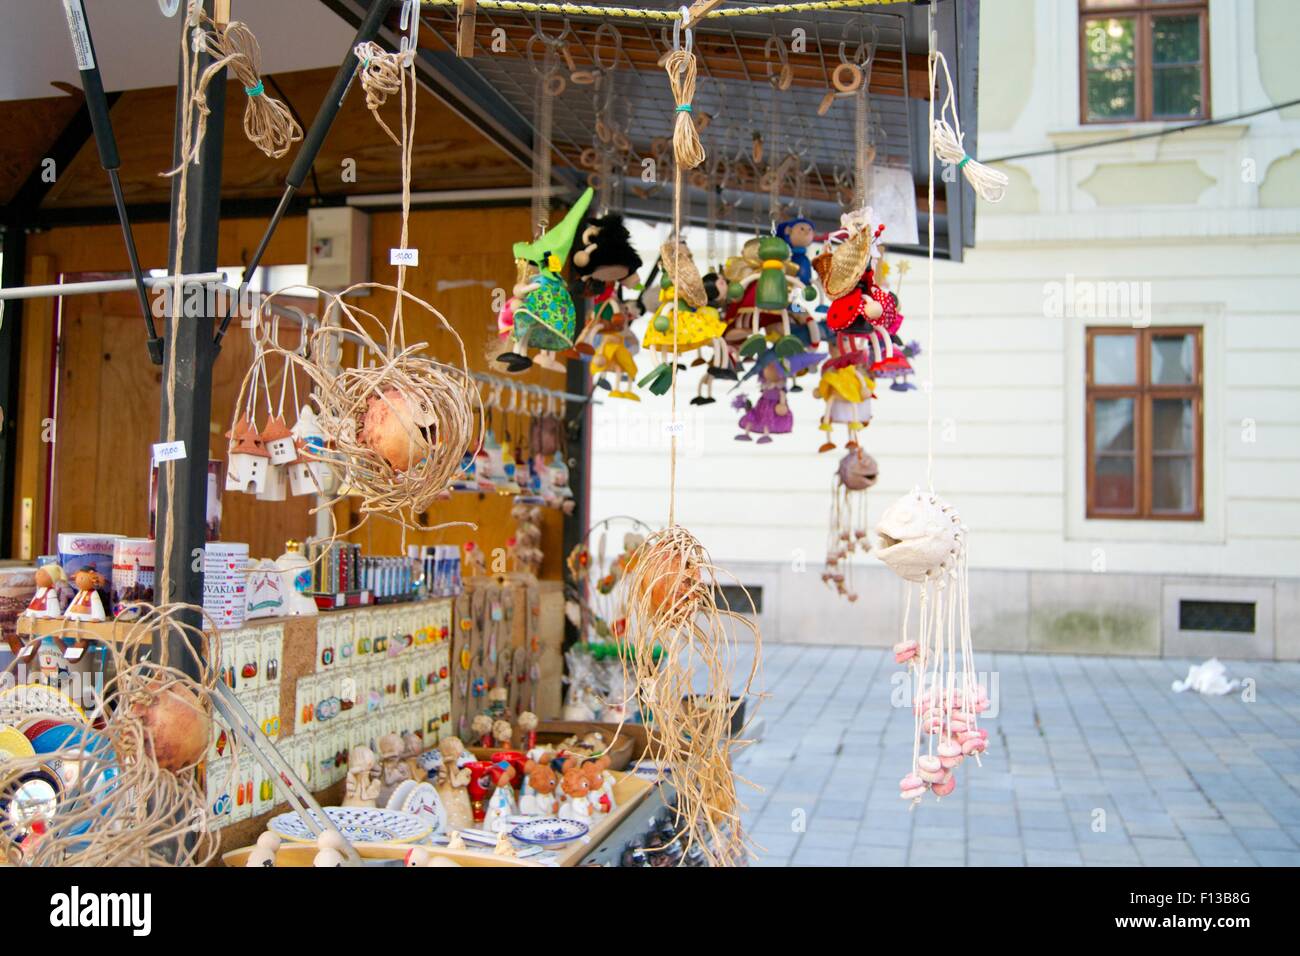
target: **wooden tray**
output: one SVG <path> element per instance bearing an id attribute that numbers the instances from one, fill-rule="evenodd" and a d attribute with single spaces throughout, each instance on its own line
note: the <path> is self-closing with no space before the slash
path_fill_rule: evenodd
<path id="1" fill-rule="evenodd" d="M 536 736 L 538 746 L 550 746 L 558 744 L 572 736 L 581 737 L 593 732 L 600 732 L 606 740 L 615 739 L 614 746 L 609 754 L 611 759 L 610 770 L 623 771 L 635 760 L 643 755 L 647 746 L 647 735 L 645 727 L 639 724 L 625 724 L 620 731 L 617 724 L 596 722 L 570 721 L 541 721 L 537 727 Z M 469 747 L 470 751 L 479 759 L 489 759 L 493 753 L 500 752 L 503 748 Z M 512 745 L 510 749 L 522 752 L 528 749 L 525 742 L 521 741 L 519 746 Z"/>
<path id="2" fill-rule="evenodd" d="M 453 850 L 445 847 L 425 846 L 431 854 L 448 858 L 463 866 L 472 867 L 542 867 L 540 863 L 530 860 L 514 859 L 466 850 Z M 411 843 L 359 842 L 352 844 L 363 859 L 381 860 L 402 859 L 414 847 Z M 292 844 L 285 841 L 277 851 L 276 867 L 312 867 L 312 862 L 318 851 L 316 846 L 311 844 Z M 225 866 L 243 868 L 254 846 L 247 846 L 224 853 L 222 859 Z"/>

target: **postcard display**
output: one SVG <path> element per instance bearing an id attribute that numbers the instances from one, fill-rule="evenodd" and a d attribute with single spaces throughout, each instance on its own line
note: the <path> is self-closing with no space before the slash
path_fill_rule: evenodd
<path id="1" fill-rule="evenodd" d="M 303 617 L 261 620 L 222 635 L 221 676 L 312 792 L 322 792 L 344 780 L 349 749 L 361 744 L 374 748 L 378 738 L 388 733 L 417 733 L 430 748 L 449 730 L 452 710 L 449 648 L 452 618 L 452 600 L 438 599 L 388 607 L 382 606 Z M 218 829 L 288 806 L 252 755 L 243 753 L 235 768 L 229 751 L 230 730 L 217 719 L 205 767 L 207 796 Z"/>

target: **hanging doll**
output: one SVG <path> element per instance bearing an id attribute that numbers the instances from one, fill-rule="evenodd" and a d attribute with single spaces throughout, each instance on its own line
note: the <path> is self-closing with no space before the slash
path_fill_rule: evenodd
<path id="1" fill-rule="evenodd" d="M 874 382 L 855 364 L 838 365 L 833 361 L 838 355 L 838 347 L 831 345 L 832 359 L 824 364 L 815 396 L 827 403 L 819 427 L 827 437 L 818 450 L 822 452 L 833 450 L 836 446 L 832 439 L 831 433 L 835 424 L 845 424 L 848 434 L 847 448 L 858 448 L 857 433 L 869 424 L 872 417 L 871 401 L 874 396 Z"/>
<path id="2" fill-rule="evenodd" d="M 536 348 L 542 353 L 565 352 L 573 347 L 576 329 L 576 314 L 572 299 L 561 273 L 575 239 L 578 227 L 593 198 L 593 190 L 589 187 L 559 223 L 532 242 L 515 243 L 513 250 L 518 268 L 517 284 L 499 319 L 499 327 L 508 332 L 517 350 L 500 353 L 496 358 L 509 372 L 523 371 L 534 363 L 526 354 L 529 348 Z M 540 355 L 537 364 L 562 372 L 564 367 L 553 358 Z"/>
<path id="3" fill-rule="evenodd" d="M 657 395 L 665 394 L 671 386 L 675 358 L 722 338 L 727 327 L 717 309 L 710 306 L 702 278 L 685 243 L 669 239 L 661 248 L 660 263 L 663 275 L 660 285 L 658 306 L 652 316 L 644 337 L 643 346 L 654 351 L 661 360 L 660 364 L 640 380 L 639 384 Z"/>
<path id="4" fill-rule="evenodd" d="M 872 233 L 870 227 L 870 208 L 842 216 L 845 227 L 831 237 L 842 239 L 833 248 L 825 249 L 813 264 L 820 278 L 823 289 L 831 300 L 826 319 L 828 329 L 835 337 L 839 356 L 831 360 L 832 365 L 865 364 L 894 355 L 894 335 L 901 320 L 892 297 L 874 282 L 873 264 L 884 253 L 877 240 L 885 227 L 880 226 Z"/>
<path id="5" fill-rule="evenodd" d="M 626 343 L 628 316 L 620 293 L 625 284 L 635 284 L 637 271 L 643 263 L 631 245 L 630 236 L 621 216 L 613 213 L 591 220 L 581 234 L 581 248 L 572 254 L 573 275 L 583 283 L 583 290 L 591 299 L 590 316 L 575 345 L 576 350 L 592 352 L 591 373 L 600 387 L 610 387 L 604 376 L 611 371 L 616 378 L 610 391 L 610 397 L 640 400 L 631 387 L 636 368 L 632 352 Z M 595 348 L 587 344 L 593 337 L 596 341 Z"/>
<path id="6" fill-rule="evenodd" d="M 728 320 L 723 318 L 722 333 L 710 342 L 711 352 L 706 371 L 699 384 L 696 395 L 689 403 L 693 405 L 707 405 L 715 402 L 712 391 L 714 381 L 719 379 L 734 381 L 740 377 L 737 368 L 739 358 L 735 350 L 727 340 Z M 718 272 L 711 272 L 702 277 L 709 307 L 718 311 L 720 315 L 726 311 L 728 282 Z M 705 359 L 699 358 L 693 364 L 703 363 Z"/>
<path id="7" fill-rule="evenodd" d="M 59 618 L 63 616 L 63 608 L 60 596 L 60 588 L 67 585 L 68 581 L 65 571 L 57 562 L 40 566 L 36 571 L 34 577 L 37 588 L 25 612 L 25 616 L 37 618 Z"/>
<path id="8" fill-rule="evenodd" d="M 822 577 L 823 582 L 835 588 L 838 594 L 852 602 L 857 600 L 858 594 L 853 588 L 851 556 L 856 552 L 866 553 L 869 548 L 866 490 L 875 484 L 878 478 L 878 467 L 874 458 L 858 447 L 853 447 L 841 459 L 832 482 L 832 501 L 825 567 Z"/>
<path id="9" fill-rule="evenodd" d="M 785 371 L 780 362 L 774 361 L 764 366 L 761 373 L 761 392 L 757 403 L 752 403 L 742 395 L 733 400 L 733 407 L 745 411 L 738 424 L 742 431 L 735 438 L 739 441 L 751 441 L 751 433 L 759 433 L 758 444 L 770 443 L 772 434 L 789 434 L 793 429 L 793 416 L 788 405 L 786 396 L 787 388 Z"/>
<path id="10" fill-rule="evenodd" d="M 815 238 L 815 227 L 812 221 L 802 216 L 778 224 L 775 231 L 777 236 L 786 242 L 791 251 L 790 261 L 796 265 L 798 278 L 806 286 L 811 284 L 813 280 L 812 266 L 808 254 L 808 250 Z"/>
<path id="11" fill-rule="evenodd" d="M 778 236 L 763 236 L 746 241 L 740 256 L 729 258 L 723 271 L 729 282 L 728 296 L 730 303 L 728 317 L 735 320 L 735 332 L 742 335 L 746 331 L 743 319 L 749 318 L 748 335 L 739 347 L 739 356 L 746 357 L 758 355 L 767 347 L 768 338 L 762 331 L 763 326 L 780 322 L 780 333 L 774 335 L 772 346 L 778 357 L 786 358 L 804 352 L 809 343 L 791 333 L 791 304 L 796 295 L 811 303 L 817 298 L 817 290 L 799 279 L 799 266 L 791 260 L 791 247 Z M 815 341 L 815 325 L 808 324 L 809 341 Z"/>
<path id="12" fill-rule="evenodd" d="M 76 574 L 73 579 L 77 592 L 64 614 L 65 619 L 77 621 L 103 621 L 107 619 L 99 591 L 105 586 L 105 578 L 92 568 L 86 568 Z"/>

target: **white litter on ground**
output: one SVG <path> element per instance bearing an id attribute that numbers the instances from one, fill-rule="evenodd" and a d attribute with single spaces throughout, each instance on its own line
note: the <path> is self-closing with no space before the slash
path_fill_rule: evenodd
<path id="1" fill-rule="evenodd" d="M 1212 658 L 1199 665 L 1192 665 L 1185 680 L 1172 682 L 1172 690 L 1177 694 L 1190 689 L 1205 695 L 1218 696 L 1229 694 L 1241 686 L 1241 681 L 1236 679 L 1230 680 L 1226 679 L 1226 667 L 1216 658 Z"/>

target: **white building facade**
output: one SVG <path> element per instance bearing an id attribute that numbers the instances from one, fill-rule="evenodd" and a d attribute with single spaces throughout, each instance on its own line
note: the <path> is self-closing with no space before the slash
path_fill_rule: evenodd
<path id="1" fill-rule="evenodd" d="M 901 285 L 902 337 L 921 341 L 917 381 L 933 379 L 935 489 L 958 509 L 969 528 L 976 643 L 987 650 L 1300 659 L 1300 106 L 1196 130 L 999 164 L 1012 181 L 1004 203 L 978 207 L 976 245 L 961 263 L 936 262 L 934 335 L 926 327 L 926 262 L 912 258 Z M 1189 119 L 1163 119 L 1161 111 L 1222 118 L 1300 97 L 1300 63 L 1291 38 L 1300 34 L 1300 5 L 1282 0 L 1212 0 L 1182 4 L 1111 0 L 999 0 L 980 5 L 979 157 L 996 158 L 1164 129 Z M 764 632 L 769 641 L 886 644 L 896 641 L 903 589 L 873 557 L 858 559 L 856 603 L 839 598 L 820 581 L 836 454 L 818 454 L 820 404 L 806 391 L 791 396 L 796 430 L 763 446 L 735 441 L 737 416 L 719 387 L 716 405 L 693 408 L 694 373 L 677 401 L 685 427 L 678 467 L 677 518 L 746 583 L 761 587 Z M 595 411 L 592 517 L 625 512 L 657 525 L 667 517 L 667 398 L 606 402 Z M 926 392 L 893 393 L 879 382 L 874 419 L 861 441 L 880 465 L 880 483 L 869 493 L 873 520 L 892 499 L 926 480 Z"/>

